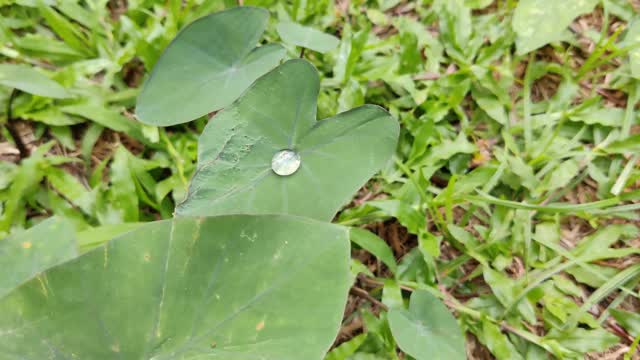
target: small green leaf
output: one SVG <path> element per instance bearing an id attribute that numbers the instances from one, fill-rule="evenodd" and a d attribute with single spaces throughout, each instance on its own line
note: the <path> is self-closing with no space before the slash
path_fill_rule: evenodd
<path id="1" fill-rule="evenodd" d="M 42 1 L 38 1 L 38 6 L 40 13 L 46 22 L 51 28 L 68 46 L 81 53 L 91 56 L 93 55 L 93 49 L 90 48 L 87 40 L 83 35 L 78 25 L 71 22 L 57 11 L 55 10 L 53 6 L 47 5 Z"/>
<path id="2" fill-rule="evenodd" d="M 404 226 L 412 233 L 417 234 L 424 230 L 426 226 L 426 218 L 423 212 L 400 200 L 395 199 L 393 200 L 376 200 L 367 202 L 367 205 L 372 206 L 381 210 L 387 215 L 397 218 L 400 223 Z"/>
<path id="3" fill-rule="evenodd" d="M 471 9 L 466 5 L 464 0 L 448 0 L 446 1 L 440 1 L 439 21 L 441 34 L 440 37 L 445 45 L 447 52 L 450 56 L 459 60 L 463 60 L 465 51 L 469 49 L 469 43 L 473 28 Z"/>
<path id="4" fill-rule="evenodd" d="M 466 359 L 465 340 L 456 320 L 443 303 L 429 292 L 422 290 L 417 290 L 412 294 L 408 311 L 400 308 L 394 308 L 389 311 L 389 324 L 400 349 L 418 360 L 449 359 Z"/>
<path id="5" fill-rule="evenodd" d="M 116 131 L 123 132 L 141 141 L 144 141 L 144 135 L 142 129 L 143 125 L 122 115 L 120 109 L 109 107 L 105 104 L 100 102 L 92 102 L 82 102 L 61 106 L 59 109 L 64 113 L 83 117 L 92 121 L 100 125 Z"/>
<path id="6" fill-rule="evenodd" d="M 45 272 L 37 279 L 31 280 L 0 300 L 0 352 L 4 358 L 49 359 L 153 359 L 160 360 L 198 358 L 234 360 L 263 359 L 296 360 L 300 359 L 321 360 L 338 332 L 349 287 L 349 244 L 347 228 L 306 219 L 277 216 L 224 216 L 213 218 L 186 218 L 147 224 L 77 258 Z"/>
<path id="7" fill-rule="evenodd" d="M 574 115 L 569 118 L 572 121 L 582 122 L 590 125 L 599 124 L 604 126 L 619 127 L 623 125 L 625 116 L 625 110 L 620 108 L 603 108 L 605 107 L 596 109 L 589 108 L 584 111 Z"/>
<path id="8" fill-rule="evenodd" d="M 507 307 L 511 307 L 514 300 L 518 299 L 518 296 L 522 290 L 522 287 L 517 283 L 502 273 L 485 266 L 483 270 L 483 275 L 486 282 L 491 288 L 493 292 L 503 306 Z M 536 317 L 534 308 L 526 297 L 519 300 L 516 307 L 525 320 L 531 323 L 536 323 Z"/>
<path id="9" fill-rule="evenodd" d="M 499 99 L 488 91 L 484 89 L 476 87 L 472 87 L 472 94 L 474 99 L 481 109 L 485 111 L 490 117 L 502 125 L 508 125 L 509 121 L 508 115 L 504 105 L 500 103 Z"/>
<path id="10" fill-rule="evenodd" d="M 404 310 L 404 302 L 401 289 L 399 284 L 395 280 L 389 279 L 384 279 L 384 283 L 382 297 L 381 299 L 383 304 L 387 306 L 390 309 L 399 308 Z"/>
<path id="11" fill-rule="evenodd" d="M 482 331 L 480 340 L 486 345 L 494 356 L 499 360 L 522 360 L 523 358 L 509 339 L 500 329 L 498 326 L 485 319 L 482 322 Z"/>
<path id="12" fill-rule="evenodd" d="M 482 9 L 487 7 L 492 4 L 495 0 L 465 0 L 465 5 L 473 9 Z"/>
<path id="13" fill-rule="evenodd" d="M 640 134 L 636 135 L 632 135 L 621 140 L 615 141 L 609 144 L 604 150 L 609 153 L 617 154 L 636 153 L 640 153 Z"/>
<path id="14" fill-rule="evenodd" d="M 116 151 L 111 165 L 110 172 L 111 187 L 109 194 L 110 203 L 109 204 L 117 215 L 115 219 L 103 222 L 103 223 L 134 222 L 139 220 L 139 203 L 130 162 L 130 153 L 121 145 Z"/>
<path id="15" fill-rule="evenodd" d="M 634 337 L 640 336 L 640 314 L 615 309 L 611 309 L 610 313 L 631 336 Z"/>
<path id="16" fill-rule="evenodd" d="M 284 42 L 316 51 L 321 52 L 327 52 L 337 47 L 339 43 L 339 39 L 334 36 L 312 28 L 303 26 L 297 23 L 291 22 L 279 22 L 276 28 L 279 35 Z"/>
<path id="17" fill-rule="evenodd" d="M 72 203 L 82 210 L 87 214 L 92 214 L 92 210 L 95 202 L 95 194 L 90 192 L 78 179 L 68 172 L 58 168 L 52 168 L 47 170 L 46 175 L 45 175 L 51 186 L 68 201 Z"/>
<path id="18" fill-rule="evenodd" d="M 521 55 L 539 48 L 549 43 L 560 40 L 564 37 L 563 33 L 574 19 L 581 15 L 592 11 L 599 0 L 546 1 L 533 0 L 520 0 L 515 11 L 512 23 L 513 28 L 517 35 L 516 43 L 517 47 L 517 53 Z"/>
<path id="19" fill-rule="evenodd" d="M 10 64 L 0 64 L 0 85 L 18 89 L 24 92 L 40 96 L 54 98 L 66 98 L 70 96 L 63 86 L 42 74 L 31 67 L 26 65 Z"/>
<path id="20" fill-rule="evenodd" d="M 255 47 L 264 31 L 269 15 L 267 10 L 253 7 L 236 7 L 228 10 L 220 12 L 198 19 L 183 29 L 167 48 L 158 61 L 137 100 L 136 116 L 143 122 L 154 125 L 167 126 L 187 122 L 229 105 L 250 85 L 259 77 L 276 66 L 286 54 L 283 47 L 277 44 L 272 44 Z"/>
<path id="21" fill-rule="evenodd" d="M 324 120 L 316 121 L 316 108 L 320 81 L 316 70 L 308 61 L 296 59 L 286 62 L 255 82 L 238 101 L 218 114 L 206 127 L 199 141 L 198 169 L 191 182 L 187 199 L 176 208 L 177 215 L 204 216 L 234 213 L 262 214 L 267 213 L 293 214 L 329 221 L 365 182 L 389 160 L 395 149 L 399 131 L 398 123 L 383 109 L 377 106 L 365 105 Z M 279 175 L 275 172 L 283 164 L 293 166 L 286 171 L 291 175 Z M 278 155 L 283 150 L 293 151 Z"/>
<path id="22" fill-rule="evenodd" d="M 400 65 L 399 74 L 410 74 L 417 73 L 421 68 L 423 62 L 420 48 L 417 37 L 413 32 L 402 32 L 400 36 L 400 44 L 401 48 L 400 57 Z"/>
<path id="23" fill-rule="evenodd" d="M 356 336 L 348 341 L 341 344 L 330 352 L 327 355 L 323 360 L 344 360 L 351 359 L 351 355 L 355 354 L 359 347 L 364 343 L 367 338 L 368 334 L 361 334 Z"/>
<path id="24" fill-rule="evenodd" d="M 5 239 L 0 240 L 0 269 L 6 269 L 0 272 L 0 299 L 20 285 L 37 276 L 42 272 L 53 266 L 78 256 L 73 226 L 63 219 L 54 217 L 46 220 L 26 231 L 18 233 Z M 3 308 L 3 312 L 8 309 Z"/>
<path id="25" fill-rule="evenodd" d="M 550 172 L 533 192 L 533 196 L 538 196 L 544 192 L 562 188 L 568 185 L 574 177 L 576 177 L 580 171 L 580 166 L 577 160 L 572 158 L 559 164 L 554 171 Z"/>
<path id="26" fill-rule="evenodd" d="M 555 340 L 564 347 L 571 350 L 582 353 L 603 351 L 619 343 L 620 339 L 611 333 L 603 329 L 585 329 L 577 327 L 563 332 L 553 328 L 546 337 L 545 335 L 545 340 Z"/>
<path id="27" fill-rule="evenodd" d="M 2 205 L 2 212 L 0 218 L 0 234 L 8 231 L 14 223 L 19 223 L 21 211 L 25 208 L 24 204 L 28 201 L 38 189 L 47 169 L 51 165 L 45 155 L 55 143 L 52 141 L 41 145 L 27 158 L 22 161 L 12 177 L 12 182 L 8 189 L 6 197 Z"/>
<path id="28" fill-rule="evenodd" d="M 350 239 L 351 241 L 380 259 L 394 274 L 397 270 L 397 264 L 393 253 L 389 246 L 386 242 L 370 231 L 358 228 L 351 228 L 350 235 Z"/>
<path id="29" fill-rule="evenodd" d="M 440 160 L 446 160 L 452 157 L 456 154 L 462 153 L 463 154 L 472 154 L 478 150 L 476 146 L 472 143 L 468 141 L 465 134 L 461 132 L 456 138 L 455 140 L 445 140 L 441 143 L 431 148 L 431 153 L 429 159 L 430 163 L 434 163 Z"/>
<path id="30" fill-rule="evenodd" d="M 640 231 L 640 229 L 634 225 L 630 224 L 611 224 L 600 229 L 596 232 L 583 238 L 573 250 L 572 254 L 577 257 L 595 255 L 606 251 L 611 246 L 621 239 L 630 239 L 636 237 Z"/>

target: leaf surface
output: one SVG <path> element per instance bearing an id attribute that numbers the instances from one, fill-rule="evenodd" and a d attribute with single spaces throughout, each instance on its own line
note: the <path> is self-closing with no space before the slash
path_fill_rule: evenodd
<path id="1" fill-rule="evenodd" d="M 19 288 L 0 301 L 0 357 L 28 359 L 223 359 L 227 360 L 264 359 L 321 359 L 332 343 L 339 328 L 349 286 L 349 244 L 347 228 L 306 219 L 277 216 L 225 216 L 212 218 L 188 218 L 150 223 L 49 271 Z"/>
<path id="2" fill-rule="evenodd" d="M 518 3 L 515 11 L 512 24 L 513 28 L 517 35 L 516 41 L 517 51 L 518 54 L 524 54 L 537 49 L 549 43 L 558 41 L 564 38 L 563 33 L 575 18 L 591 11 L 599 1 L 595 0 L 548 1 L 530 0 L 523 0 Z"/>
<path id="3" fill-rule="evenodd" d="M 178 124 L 190 121 L 231 104 L 241 93 L 259 77 L 279 64 L 285 54 L 284 48 L 278 43 L 255 47 L 266 28 L 269 15 L 267 10 L 253 7 L 236 7 L 229 10 L 212 14 L 199 19 L 189 25 L 171 42 L 158 61 L 137 100 L 136 115 L 143 122 L 154 125 L 165 126 Z"/>
<path id="4" fill-rule="evenodd" d="M 46 269 L 77 256 L 77 249 L 73 226 L 68 222 L 60 218 L 50 218 L 27 230 L 4 239 L 0 240 L 0 268 L 5 270 L 0 272 L 0 299 L 21 284 L 33 278 Z"/>
<path id="5" fill-rule="evenodd" d="M 63 86 L 27 65 L 13 64 L 0 64 L 0 85 L 12 88 L 18 89 L 24 92 L 40 96 L 54 98 L 66 98 L 70 96 Z"/>
<path id="6" fill-rule="evenodd" d="M 334 36 L 312 28 L 303 26 L 297 23 L 291 22 L 280 22 L 276 28 L 278 33 L 284 42 L 316 51 L 321 52 L 326 52 L 332 50 L 337 47 L 339 43 L 339 39 Z"/>
<path id="7" fill-rule="evenodd" d="M 365 105 L 324 120 L 316 121 L 316 110 L 319 82 L 317 71 L 308 61 L 295 59 L 287 62 L 261 78 L 235 103 L 221 112 L 208 124 L 199 140 L 198 166 L 185 201 L 177 207 L 176 214 L 187 216 L 209 216 L 234 213 L 264 214 L 273 213 L 297 215 L 329 221 L 362 185 L 389 160 L 395 149 L 399 132 L 399 125 L 384 109 L 373 105 Z M 294 150 L 300 157 L 301 164 L 296 172 L 288 176 L 279 176 L 271 168 L 272 157 L 284 149 Z"/>
<path id="8" fill-rule="evenodd" d="M 405 352 L 418 360 L 429 359 L 466 359 L 464 337 L 458 325 L 456 320 L 443 303 L 431 294 L 423 290 L 417 290 L 411 295 L 409 310 L 398 308 L 391 309 L 388 316 L 392 333 L 400 348 Z"/>

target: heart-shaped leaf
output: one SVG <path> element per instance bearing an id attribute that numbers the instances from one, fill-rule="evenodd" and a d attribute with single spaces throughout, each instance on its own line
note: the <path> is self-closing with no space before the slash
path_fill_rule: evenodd
<path id="1" fill-rule="evenodd" d="M 326 52 L 332 50 L 337 47 L 339 43 L 339 39 L 334 36 L 312 28 L 303 26 L 293 22 L 282 22 L 278 24 L 276 29 L 282 40 L 293 45 L 303 47 L 320 52 Z"/>
<path id="2" fill-rule="evenodd" d="M 30 67 L 26 65 L 12 64 L 0 64 L 0 85 L 18 89 L 24 92 L 40 96 L 54 98 L 66 98 L 70 96 L 63 86 Z"/>
<path id="3" fill-rule="evenodd" d="M 330 221 L 335 214 L 367 180 L 387 162 L 395 150 L 399 131 L 398 123 L 383 109 L 377 106 L 365 105 L 324 120 L 316 121 L 316 113 L 319 79 L 316 70 L 308 61 L 297 59 L 287 62 L 256 81 L 235 103 L 215 116 L 206 127 L 199 141 L 198 168 L 192 180 L 187 198 L 176 210 L 176 214 L 203 216 L 237 213 L 262 214 L 271 213 L 292 214 Z M 274 155 L 285 149 L 293 150 L 299 157 L 299 167 L 291 176 L 278 176 L 272 168 L 272 161 L 278 162 Z"/>
<path id="4" fill-rule="evenodd" d="M 300 218 L 276 216 L 224 216 L 213 218 L 185 218 L 146 225 L 45 273 L 0 300 L 0 357 L 20 359 L 211 359 L 237 360 L 256 359 L 321 359 L 332 344 L 339 328 L 349 286 L 349 254 L 348 231 L 343 227 Z"/>
<path id="5" fill-rule="evenodd" d="M 143 122 L 154 125 L 166 126 L 187 122 L 229 105 L 250 85 L 259 77 L 279 64 L 285 54 L 284 48 L 278 43 L 255 47 L 266 27 L 269 15 L 267 10 L 254 7 L 236 7 L 229 10 L 218 12 L 195 21 L 182 30 L 160 57 L 137 100 L 136 115 Z"/>
<path id="6" fill-rule="evenodd" d="M 5 269 L 0 272 L 0 298 L 4 296 L 21 284 L 31 279 L 46 269 L 77 256 L 77 249 L 73 226 L 69 223 L 59 218 L 49 218 L 28 230 L 0 240 L 0 269 Z"/>
<path id="7" fill-rule="evenodd" d="M 418 360 L 430 360 L 438 359 L 449 360 L 466 360 L 465 343 L 464 337 L 455 319 L 442 302 L 431 294 L 423 290 L 417 290 L 411 296 L 409 310 L 398 308 L 391 309 L 388 316 L 390 328 L 400 348 L 406 353 Z"/>

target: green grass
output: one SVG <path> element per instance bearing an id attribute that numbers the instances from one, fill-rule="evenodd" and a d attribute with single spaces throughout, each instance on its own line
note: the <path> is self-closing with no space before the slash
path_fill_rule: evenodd
<path id="1" fill-rule="evenodd" d="M 361 271 L 339 340 L 341 346 L 329 355 L 330 359 L 395 359 L 400 356 L 390 334 L 383 305 L 416 289 L 424 289 L 444 300 L 468 334 L 469 356 L 486 359 L 489 352 L 497 359 L 540 358 L 583 358 L 585 353 L 626 352 L 640 333 L 640 321 L 619 311 L 639 312 L 640 198 L 640 122 L 636 109 L 640 96 L 640 23 L 637 2 L 621 0 L 587 1 L 582 9 L 565 7 L 539 12 L 532 1 L 439 0 L 410 2 L 390 1 L 244 1 L 269 8 L 273 17 L 265 38 L 278 42 L 277 20 L 293 20 L 340 37 L 340 46 L 326 55 L 307 50 L 304 56 L 315 64 L 322 76 L 318 119 L 369 102 L 386 107 L 403 126 L 396 158 L 335 218 L 337 223 L 367 227 L 386 239 L 398 264 L 388 267 L 388 251 L 381 260 L 363 250 L 354 250 L 354 271 Z M 236 4 L 229 1 L 127 1 L 60 1 L 56 7 L 37 6 L 38 1 L 0 1 L 0 61 L 33 65 L 66 87 L 75 97 L 59 101 L 20 93 L 12 108 L 32 155 L 19 161 L 13 143 L 0 139 L 0 237 L 29 227 L 54 214 L 71 219 L 79 231 L 97 234 L 96 227 L 171 217 L 174 205 L 182 199 L 195 166 L 197 138 L 207 119 L 165 129 L 142 125 L 131 116 L 141 82 L 178 29 L 200 16 Z M 0 86 L 0 109 L 5 109 L 11 90 Z M 527 30 L 537 26 L 549 31 L 541 35 Z M 299 49 L 289 47 L 289 57 L 299 57 Z"/>

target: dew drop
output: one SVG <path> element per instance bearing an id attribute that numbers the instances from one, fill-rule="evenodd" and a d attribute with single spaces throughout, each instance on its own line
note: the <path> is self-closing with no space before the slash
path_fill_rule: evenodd
<path id="1" fill-rule="evenodd" d="M 300 156 L 295 152 L 291 150 L 286 149 L 278 152 L 273 156 L 271 164 L 272 165 L 272 169 L 277 175 L 284 176 L 288 176 L 293 174 L 299 169 L 301 162 Z"/>

